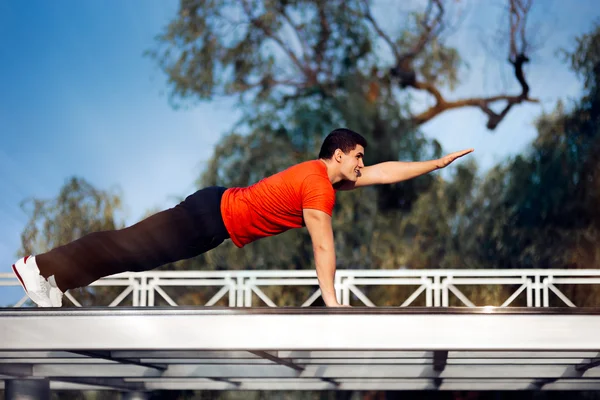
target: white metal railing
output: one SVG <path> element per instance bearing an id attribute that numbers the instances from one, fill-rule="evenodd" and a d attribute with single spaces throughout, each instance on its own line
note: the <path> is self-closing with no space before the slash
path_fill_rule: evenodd
<path id="1" fill-rule="evenodd" d="M 424 304 L 428 307 L 449 306 L 453 295 L 462 305 L 469 307 L 478 306 L 460 289 L 465 287 L 478 288 L 484 286 L 518 286 L 499 307 L 508 307 L 520 296 L 524 296 L 526 307 L 550 307 L 551 295 L 568 307 L 577 307 L 556 285 L 596 285 L 600 291 L 600 269 L 574 270 L 559 269 L 535 270 L 503 270 L 493 269 L 471 270 L 417 270 L 400 269 L 396 270 L 337 270 L 335 284 L 336 295 L 342 304 L 349 304 L 352 296 L 364 305 L 371 307 L 376 306 L 365 292 L 364 287 L 401 285 L 417 287 L 398 306 L 410 306 L 419 296 L 424 296 Z M 155 306 L 158 298 L 172 306 L 180 305 L 167 293 L 166 288 L 211 288 L 218 290 L 204 305 L 211 306 L 223 300 L 231 307 L 276 306 L 275 302 L 266 294 L 264 288 L 272 287 L 303 286 L 311 288 L 309 296 L 299 306 L 310 306 L 320 295 L 315 270 L 290 271 L 286 270 L 256 271 L 153 271 L 138 273 L 125 273 L 103 278 L 90 286 L 124 287 L 108 306 L 119 306 L 128 298 L 128 304 L 135 306 Z M 10 273 L 0 273 L 0 287 L 19 286 L 17 279 Z M 66 296 L 75 306 L 82 306 L 73 293 L 67 291 Z M 13 305 L 19 307 L 27 304 L 28 297 L 24 296 Z M 263 304 L 254 304 L 255 295 Z"/>

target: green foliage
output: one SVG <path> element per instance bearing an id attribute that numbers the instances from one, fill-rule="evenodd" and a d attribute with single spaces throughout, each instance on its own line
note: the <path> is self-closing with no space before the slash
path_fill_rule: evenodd
<path id="1" fill-rule="evenodd" d="M 593 29 L 588 33 L 581 36 L 576 39 L 576 45 L 575 50 L 571 52 L 563 49 L 562 53 L 566 56 L 566 60 L 571 64 L 571 68 L 583 79 L 585 87 L 590 93 L 598 91 L 598 86 L 600 71 L 600 24 L 596 23 Z"/>
<path id="2" fill-rule="evenodd" d="M 121 209 L 121 199 L 119 193 L 99 190 L 83 179 L 75 176 L 66 181 L 55 199 L 47 200 L 31 198 L 24 201 L 21 206 L 29 216 L 29 220 L 21 236 L 22 248 L 19 255 L 38 254 L 68 243 L 86 234 L 98 231 L 116 229 L 123 227 L 123 223 L 116 220 L 115 213 Z"/>
<path id="3" fill-rule="evenodd" d="M 403 51 L 410 52 L 414 52 L 415 44 L 420 42 L 423 34 L 430 38 L 425 51 L 418 51 L 412 59 L 415 70 L 424 81 L 436 86 L 442 85 L 454 90 L 459 82 L 458 75 L 458 71 L 461 64 L 461 60 L 460 55 L 456 49 L 445 45 L 442 39 L 434 34 L 424 32 L 425 26 L 425 14 L 421 12 L 412 12 L 404 25 L 405 27 L 401 32 L 395 43 L 397 47 Z"/>
<path id="4" fill-rule="evenodd" d="M 600 27 L 596 26 L 594 31 L 582 37 L 573 53 L 567 54 L 573 70 L 580 74 L 585 84 L 586 91 L 581 99 L 568 112 L 560 102 L 553 113 L 541 115 L 537 122 L 538 136 L 527 152 L 501 164 L 490 171 L 478 189 L 471 206 L 464 215 L 464 223 L 457 237 L 467 267 L 496 268 L 596 268 L 600 263 L 600 214 L 598 210 L 600 199 L 600 160 L 597 156 L 600 150 L 600 94 L 598 90 L 600 57 Z M 598 290 L 577 290 L 573 287 L 563 287 L 562 291 L 578 305 L 597 305 L 600 298 Z"/>
<path id="5" fill-rule="evenodd" d="M 380 37 L 369 20 L 362 0 L 336 1 L 304 0 L 291 2 L 283 0 L 216 0 L 201 2 L 190 0 L 182 0 L 178 14 L 157 38 L 157 46 L 149 53 L 168 76 L 174 99 L 210 99 L 216 95 L 238 95 L 242 98 L 262 102 L 272 97 L 279 99 L 288 95 L 301 96 L 319 93 L 334 97 L 341 82 L 358 72 L 368 76 L 369 71 L 386 71 L 393 66 L 396 51 L 405 52 L 415 47 L 423 32 L 424 13 L 413 13 L 396 38 L 389 39 L 396 48 L 382 48 Z M 415 70 L 425 82 L 454 88 L 458 81 L 456 73 L 461 61 L 457 51 L 444 45 L 440 38 L 433 36 L 427 46 L 411 57 Z"/>
<path id="6" fill-rule="evenodd" d="M 353 65 L 356 59 L 362 57 L 370 51 L 370 44 L 364 23 L 356 23 L 357 4 L 342 2 L 299 1 L 293 2 L 265 0 L 261 1 L 249 1 L 214 0 L 200 3 L 192 0 L 182 0 L 178 15 L 158 38 L 159 47 L 150 52 L 170 78 L 175 96 L 209 99 L 216 94 L 243 94 L 251 90 L 261 98 L 267 97 L 276 84 L 293 85 L 304 80 L 306 87 L 310 86 L 306 74 L 308 69 L 319 69 L 330 79 L 349 63 Z M 301 29 L 301 33 L 290 31 L 290 23 Z M 320 76 L 312 76 L 311 80 L 321 80 Z M 326 29 L 321 25 L 320 21 L 326 21 Z M 287 34 L 282 33 L 285 26 L 288 30 Z"/>
<path id="7" fill-rule="evenodd" d="M 600 196 L 600 163 L 597 154 L 600 149 L 598 77 L 597 73 L 600 57 L 597 45 L 600 40 L 599 31 L 586 35 L 571 57 L 576 72 L 585 73 L 584 80 L 588 89 L 582 100 L 568 113 L 560 103 L 553 113 L 542 115 L 537 122 L 538 136 L 527 154 L 520 155 L 491 171 L 478 194 L 472 213 L 468 216 L 471 232 L 475 233 L 469 240 L 469 251 L 473 258 L 488 267 L 519 268 L 563 268 L 567 267 L 586 268 L 597 266 L 600 261 L 600 253 L 597 244 L 600 237 L 600 217 L 597 206 Z"/>

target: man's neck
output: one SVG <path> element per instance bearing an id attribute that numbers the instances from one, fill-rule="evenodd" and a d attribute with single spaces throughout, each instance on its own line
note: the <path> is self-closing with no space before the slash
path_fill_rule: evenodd
<path id="1" fill-rule="evenodd" d="M 343 180 L 339 173 L 339 171 L 337 170 L 335 165 L 330 161 L 322 159 L 318 159 L 326 166 L 328 177 L 332 185 L 334 185 L 342 181 Z"/>

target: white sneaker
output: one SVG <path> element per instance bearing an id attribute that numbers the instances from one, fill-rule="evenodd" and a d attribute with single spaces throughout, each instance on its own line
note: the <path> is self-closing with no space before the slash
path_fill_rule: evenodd
<path id="1" fill-rule="evenodd" d="M 63 293 L 57 286 L 53 275 L 48 280 L 42 276 L 37 265 L 34 257 L 30 256 L 26 256 L 11 266 L 16 276 L 31 300 L 41 307 L 61 307 Z"/>

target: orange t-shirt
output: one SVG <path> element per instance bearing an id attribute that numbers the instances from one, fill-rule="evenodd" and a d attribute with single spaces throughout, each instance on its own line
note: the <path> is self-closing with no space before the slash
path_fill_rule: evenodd
<path id="1" fill-rule="evenodd" d="M 335 191 L 328 177 L 325 164 L 319 159 L 298 164 L 264 179 L 246 188 L 230 188 L 224 192 L 221 202 L 221 212 L 225 226 L 235 246 L 241 247 L 260 238 L 275 235 L 293 228 L 300 228 L 304 226 L 303 219 L 303 209 L 314 209 L 322 211 L 331 216 L 335 201 Z"/>

